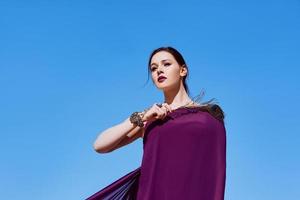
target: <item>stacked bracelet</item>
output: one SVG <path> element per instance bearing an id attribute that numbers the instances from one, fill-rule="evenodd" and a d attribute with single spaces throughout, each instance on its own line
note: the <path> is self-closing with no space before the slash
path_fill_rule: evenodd
<path id="1" fill-rule="evenodd" d="M 143 120 L 142 122 L 143 113 L 137 112 L 133 112 L 130 117 L 130 122 L 140 127 L 143 127 L 144 125 Z"/>

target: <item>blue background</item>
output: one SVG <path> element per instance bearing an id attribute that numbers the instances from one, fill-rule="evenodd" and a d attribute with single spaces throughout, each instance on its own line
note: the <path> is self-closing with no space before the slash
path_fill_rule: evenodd
<path id="1" fill-rule="evenodd" d="M 227 167 L 226 200 L 270 200 L 297 199 L 300 195 L 300 162 L 299 151 L 300 135 L 299 120 L 300 14 L 300 0 L 244 1 L 113 1 L 103 0 L 96 1 L 0 1 L 0 132 L 1 136 L 0 143 L 0 199 L 29 199 L 48 200 L 83 199 L 93 194 L 122 176 L 139 167 L 142 157 L 142 139 L 138 140 L 109 154 L 99 154 L 94 151 L 92 144 L 100 132 L 123 121 L 134 111 L 144 109 L 154 103 L 163 101 L 163 93 L 153 85 L 151 79 L 146 85 L 148 57 L 153 49 L 162 46 L 173 46 L 181 52 L 187 62 L 190 71 L 188 83 L 193 97 L 203 88 L 206 92 L 204 100 L 216 98 L 226 114 L 225 122 L 227 131 Z"/>

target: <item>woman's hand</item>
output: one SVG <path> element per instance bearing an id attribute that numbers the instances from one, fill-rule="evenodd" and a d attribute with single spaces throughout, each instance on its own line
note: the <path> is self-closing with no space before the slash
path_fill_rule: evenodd
<path id="1" fill-rule="evenodd" d="M 159 107 L 156 103 L 152 105 L 152 107 L 145 111 L 144 112 L 143 119 L 141 120 L 146 121 L 153 121 L 157 119 L 164 119 L 169 112 L 172 112 L 172 110 L 170 106 L 166 103 L 161 104 L 162 106 L 163 107 Z"/>

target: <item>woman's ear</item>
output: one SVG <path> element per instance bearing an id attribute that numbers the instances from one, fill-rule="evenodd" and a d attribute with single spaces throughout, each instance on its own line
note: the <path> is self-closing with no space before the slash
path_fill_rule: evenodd
<path id="1" fill-rule="evenodd" d="M 185 64 L 184 63 L 181 67 L 180 71 L 180 75 L 184 77 L 185 76 L 186 76 L 188 72 Z"/>

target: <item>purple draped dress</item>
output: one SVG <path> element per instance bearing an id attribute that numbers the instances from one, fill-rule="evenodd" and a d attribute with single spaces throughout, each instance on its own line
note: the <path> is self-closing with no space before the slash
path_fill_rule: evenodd
<path id="1" fill-rule="evenodd" d="M 143 147 L 144 151 L 141 166 L 117 180 L 88 198 L 86 200 L 131 200 L 224 200 L 226 176 L 226 132 L 224 122 L 217 119 L 208 112 L 199 109 L 199 107 L 181 107 L 168 114 L 164 120 L 159 119 L 145 124 L 145 131 L 143 141 Z"/>

